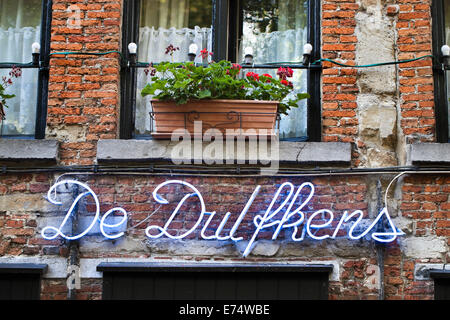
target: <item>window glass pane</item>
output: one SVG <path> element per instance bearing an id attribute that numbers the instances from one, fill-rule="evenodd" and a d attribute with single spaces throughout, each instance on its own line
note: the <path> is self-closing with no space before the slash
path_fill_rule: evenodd
<path id="1" fill-rule="evenodd" d="M 31 47 L 33 42 L 40 42 L 40 32 L 42 0 L 0 0 L 0 62 L 7 62 L 28 63 L 32 61 Z M 23 69 L 21 78 L 14 79 L 14 85 L 7 87 L 7 93 L 16 95 L 15 98 L 7 100 L 8 108 L 5 109 L 6 119 L 0 123 L 1 136 L 12 135 L 34 135 L 35 131 L 35 123 L 37 96 L 38 69 Z M 0 69 L 0 78 L 9 76 L 10 69 Z"/>
<path id="2" fill-rule="evenodd" d="M 206 48 L 212 52 L 212 0 L 141 0 L 141 6 L 139 36 L 138 59 L 141 62 L 151 62 L 156 63 L 164 61 L 182 62 L 188 60 L 188 55 L 189 47 L 193 42 L 198 46 L 198 55 L 203 48 Z M 144 73 L 142 68 L 138 69 L 137 84 L 136 112 L 135 117 L 135 134 L 141 135 L 150 133 L 150 119 L 149 114 L 151 107 L 148 96 L 144 100 L 140 94 L 140 90 L 144 87 L 148 80 Z M 173 57 L 164 53 L 169 44 L 180 49 L 174 52 Z M 201 57 L 197 57 L 195 61 L 201 63 Z"/>
<path id="3" fill-rule="evenodd" d="M 242 0 L 242 35 L 239 47 L 239 53 L 240 61 L 243 61 L 246 48 L 251 47 L 253 52 L 255 65 L 271 62 L 301 62 L 303 55 L 303 47 L 307 40 L 307 0 Z M 280 125 L 280 138 L 298 138 L 307 136 L 307 113 L 306 100 L 299 101 L 299 107 L 291 110 L 288 115 L 282 115 Z M 303 69 L 296 69 L 291 80 L 294 84 L 295 92 L 307 92 L 307 72 Z M 269 73 L 276 77 L 276 70 L 255 70 L 259 73 Z"/>
<path id="4" fill-rule="evenodd" d="M 445 13 L 445 28 L 446 44 L 450 44 L 450 1 L 444 1 Z M 450 94 L 450 75 L 448 71 L 447 70 L 447 75 L 446 79 L 447 83 L 447 94 Z M 448 121 L 449 131 L 450 133 L 450 105 L 448 100 L 447 103 L 449 110 L 448 108 L 448 113 L 449 117 Z"/>

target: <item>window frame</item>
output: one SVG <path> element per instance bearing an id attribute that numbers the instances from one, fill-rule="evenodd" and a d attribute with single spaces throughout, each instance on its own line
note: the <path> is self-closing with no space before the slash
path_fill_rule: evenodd
<path id="1" fill-rule="evenodd" d="M 42 0 L 41 15 L 41 32 L 40 43 L 41 47 L 39 61 L 39 65 L 28 66 L 25 68 L 34 68 L 38 69 L 38 77 L 37 94 L 36 109 L 35 130 L 34 139 L 45 139 L 46 122 L 48 99 L 49 66 L 50 43 L 51 37 L 51 31 L 52 9 L 53 0 Z M 0 68 L 3 69 L 9 69 L 17 64 L 11 63 L 13 64 L 3 64 Z M 13 136 L 14 137 L 24 138 L 29 137 L 28 135 Z M 9 136 L 2 136 L 2 138 L 9 138 Z"/>
<path id="2" fill-rule="evenodd" d="M 0 300 L 25 300 L 23 299 L 32 300 L 39 300 L 41 296 L 41 289 L 42 277 L 48 270 L 48 264 L 18 263 L 0 263 L 0 280 L 3 284 L 7 283 L 15 285 L 15 288 L 9 287 L 9 291 L 5 289 L 1 292 L 1 296 Z M 22 294 L 27 291 L 27 296 Z"/>
<path id="3" fill-rule="evenodd" d="M 136 68 L 130 68 L 126 62 L 131 60 L 127 47 L 130 42 L 138 43 L 139 31 L 140 0 L 124 0 L 123 15 L 122 46 L 122 54 L 125 59 L 122 65 L 121 76 L 121 95 L 120 118 L 120 139 L 134 139 L 134 120 L 135 116 L 137 75 Z M 230 12 L 233 10 L 239 10 L 238 0 L 213 0 L 213 44 L 214 60 L 218 61 L 229 57 L 230 52 L 235 51 L 235 45 L 228 43 L 230 31 L 234 33 L 230 36 L 236 36 L 237 28 L 215 28 L 214 26 L 221 25 L 229 25 L 230 21 Z M 308 92 L 311 96 L 307 101 L 307 131 L 308 137 L 307 141 L 312 142 L 320 142 L 322 137 L 321 92 L 321 74 L 322 68 L 320 64 L 316 66 L 307 68 L 307 82 Z M 321 55 L 321 33 L 320 28 L 321 8 L 320 1 L 308 0 L 308 25 L 307 40 L 314 48 L 311 58 L 311 62 L 320 59 Z M 274 69 L 279 68 L 275 64 Z M 232 15 L 236 17 L 239 15 Z"/>
<path id="4" fill-rule="evenodd" d="M 279 276 L 284 279 L 288 277 L 303 285 L 303 293 L 298 292 L 298 296 L 304 295 L 302 299 L 309 295 L 315 298 L 310 297 L 306 299 L 314 299 L 327 300 L 329 296 L 329 290 L 330 276 L 333 271 L 333 264 L 317 264 L 313 265 L 303 264 L 282 264 L 268 263 L 263 265 L 251 264 L 232 264 L 202 263 L 188 264 L 125 262 L 102 262 L 96 267 L 97 271 L 103 273 L 102 296 L 103 300 L 140 299 L 144 297 L 136 297 L 133 293 L 142 292 L 140 286 L 152 285 L 154 289 L 156 284 L 151 280 L 143 284 L 135 279 L 151 278 L 155 279 L 160 275 L 170 274 L 171 278 L 165 277 L 158 278 L 162 281 L 178 278 L 180 282 L 181 296 L 173 299 L 185 299 L 184 294 L 191 289 L 193 284 L 202 282 L 204 287 L 215 275 L 223 275 L 225 279 L 235 278 L 238 282 L 246 273 L 253 275 L 253 281 L 258 274 L 261 278 L 260 285 L 264 282 L 264 274 L 272 275 L 272 281 Z M 208 295 L 210 300 L 221 299 L 249 299 L 245 297 L 236 297 L 236 292 L 234 297 L 229 296 L 225 297 Z M 169 284 L 165 283 L 164 287 L 169 289 L 165 294 L 169 293 L 171 288 L 175 292 L 176 283 Z M 160 296 L 153 297 L 154 300 L 163 299 L 170 299 L 169 296 Z M 278 300 L 282 297 L 275 297 L 270 293 L 270 299 Z M 233 281 L 228 287 L 233 289 Z M 196 300 L 195 296 L 190 295 L 191 299 Z M 147 287 L 144 292 L 149 292 Z M 140 290 L 136 290 L 136 284 Z M 235 290 L 230 290 L 228 294 Z M 148 300 L 149 296 L 144 298 Z M 268 298 L 259 298 L 263 300 Z M 211 289 L 210 285 L 206 286 Z M 121 289 L 117 290 L 120 285 Z"/>
<path id="5" fill-rule="evenodd" d="M 430 271 L 429 269 L 430 277 L 433 279 L 434 283 L 434 299 L 437 300 L 449 300 L 450 298 L 450 270 L 436 269 L 431 269 Z"/>
<path id="6" fill-rule="evenodd" d="M 442 62 L 442 58 L 437 59 L 433 59 L 434 98 L 436 129 L 436 141 L 440 143 L 445 143 L 450 142 L 449 132 L 448 125 L 449 127 L 448 99 L 446 83 L 447 77 L 446 72 L 443 68 Z M 445 44 L 445 24 L 444 1 L 433 0 L 431 5 L 432 21 L 432 53 L 434 57 L 442 57 L 441 46 Z"/>

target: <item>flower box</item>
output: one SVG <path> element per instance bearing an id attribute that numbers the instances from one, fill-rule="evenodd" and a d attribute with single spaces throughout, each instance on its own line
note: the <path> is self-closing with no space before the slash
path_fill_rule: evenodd
<path id="1" fill-rule="evenodd" d="M 203 135 L 210 129 L 214 128 L 220 131 L 224 135 L 228 133 L 246 136 L 259 135 L 264 135 L 271 136 L 276 135 L 275 124 L 276 124 L 278 103 L 277 101 L 237 100 L 213 99 L 211 100 L 192 100 L 186 103 L 178 105 L 174 102 L 167 101 L 151 100 L 153 111 L 151 115 L 154 121 L 154 126 L 152 132 L 153 138 L 162 138 L 166 139 L 171 137 L 173 132 L 178 129 L 177 134 L 185 130 L 193 137 L 197 137 L 200 132 L 194 132 L 194 126 L 196 121 L 198 127 L 201 123 L 201 134 Z"/>

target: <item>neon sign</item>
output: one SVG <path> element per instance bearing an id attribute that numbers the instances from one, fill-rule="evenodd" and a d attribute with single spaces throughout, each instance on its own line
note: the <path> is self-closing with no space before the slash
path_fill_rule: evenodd
<path id="1" fill-rule="evenodd" d="M 334 218 L 334 213 L 327 209 L 321 209 L 314 212 L 307 218 L 304 210 L 314 195 L 315 189 L 313 183 L 307 182 L 301 184 L 295 191 L 295 186 L 288 181 L 280 185 L 264 213 L 256 215 L 252 221 L 255 229 L 243 253 L 245 258 L 252 250 L 259 234 L 263 229 L 273 228 L 272 240 L 276 240 L 283 229 L 292 229 L 291 240 L 297 242 L 302 241 L 306 234 L 313 240 L 335 239 L 340 231 L 344 231 L 343 224 L 352 223 L 347 233 L 348 239 L 357 240 L 369 235 L 374 240 L 380 242 L 391 242 L 405 233 L 395 227 L 386 207 L 382 209 L 370 225 L 358 234 L 358 230 L 364 227 L 362 222 L 364 213 L 360 210 L 351 212 L 345 211 L 332 234 L 315 235 L 321 229 L 330 229 Z M 172 239 L 184 239 L 199 228 L 204 219 L 208 216 L 200 232 L 200 237 L 206 240 L 237 241 L 244 241 L 244 237 L 236 237 L 236 233 L 258 194 L 262 186 L 257 186 L 228 233 L 223 230 L 232 213 L 227 212 L 221 222 L 212 235 L 206 235 L 207 230 L 217 212 L 208 212 L 203 198 L 199 190 L 189 183 L 181 180 L 169 180 L 157 186 L 152 194 L 155 201 L 163 206 L 171 203 L 160 194 L 160 189 L 168 185 L 182 185 L 190 191 L 177 204 L 164 226 L 150 225 L 145 229 L 146 236 L 151 239 L 166 237 Z M 75 180 L 66 180 L 57 183 L 50 188 L 47 195 L 48 201 L 56 205 L 63 204 L 56 199 L 57 189 L 60 185 L 74 184 L 86 191 L 78 195 L 73 201 L 62 222 L 58 228 L 51 226 L 44 227 L 41 232 L 42 238 L 52 240 L 59 236 L 69 240 L 76 240 L 88 234 L 95 224 L 99 222 L 101 234 L 108 239 L 117 239 L 123 236 L 125 232 L 111 231 L 107 232 L 105 228 L 113 229 L 127 226 L 128 216 L 126 209 L 118 207 L 108 210 L 100 219 L 100 205 L 97 195 L 89 186 Z M 96 210 L 91 222 L 79 235 L 68 235 L 63 230 L 79 201 L 86 196 L 91 196 L 94 200 Z M 190 229 L 179 235 L 172 235 L 169 231 L 171 225 L 175 218 L 180 214 L 180 210 L 189 198 L 196 198 L 200 205 L 196 221 Z M 112 224 L 106 222 L 115 211 L 122 214 L 120 221 Z M 376 228 L 384 222 L 385 226 L 381 230 Z M 307 195 L 303 200 L 299 198 L 300 194 Z M 323 218 L 316 221 L 317 216 Z M 278 202 L 278 207 L 274 208 Z M 386 221 L 381 221 L 384 217 Z"/>

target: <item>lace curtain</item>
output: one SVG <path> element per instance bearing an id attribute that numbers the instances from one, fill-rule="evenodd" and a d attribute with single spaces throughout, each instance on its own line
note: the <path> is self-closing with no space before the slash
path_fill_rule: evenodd
<path id="1" fill-rule="evenodd" d="M 172 61 L 171 55 L 165 55 L 165 50 L 170 44 L 181 49 L 173 53 L 173 62 L 180 62 L 187 61 L 189 48 L 190 44 L 195 43 L 198 47 L 198 55 L 203 48 L 206 48 L 212 52 L 212 28 L 203 28 L 196 26 L 193 28 L 187 28 L 188 22 L 189 4 L 189 0 L 176 1 L 172 0 L 163 1 L 159 0 L 148 0 L 142 2 L 141 15 L 141 26 L 139 32 L 139 51 L 138 60 L 141 62 L 151 62 L 156 63 L 164 61 Z M 135 134 L 140 135 L 150 133 L 150 121 L 149 112 L 151 112 L 151 106 L 149 97 L 142 98 L 139 91 L 144 87 L 149 80 L 142 69 L 138 69 L 137 80 L 136 111 L 135 122 Z M 201 57 L 197 57 L 195 62 L 201 63 Z"/>
<path id="2" fill-rule="evenodd" d="M 306 6 L 307 4 L 305 0 L 284 0 L 278 1 L 276 31 L 266 32 L 259 27 L 256 23 L 252 23 L 252 19 L 244 19 L 243 30 L 243 38 L 240 44 L 240 61 L 243 61 L 245 48 L 249 47 L 253 48 L 254 64 L 262 64 L 270 62 L 300 62 L 303 58 L 303 47 L 307 40 L 307 31 Z M 306 100 L 299 101 L 299 107 L 290 110 L 288 115 L 281 115 L 280 128 L 280 138 L 298 138 L 307 136 L 307 111 Z M 296 69 L 291 80 L 294 84 L 294 93 L 307 92 L 307 74 L 306 70 L 300 69 Z M 253 71 L 259 73 L 268 73 L 276 78 L 276 70 L 265 69 Z M 255 1 L 247 0 L 247 4 Z M 273 24 L 272 20 L 267 29 Z M 254 15 L 250 11 L 249 15 Z"/>
<path id="3" fill-rule="evenodd" d="M 29 0 L 0 0 L 0 62 L 7 62 L 28 63 L 32 61 L 31 47 L 33 42 L 40 42 L 41 1 Z M 15 79 L 14 84 L 6 89 L 7 94 L 16 94 L 16 97 L 6 101 L 9 107 L 5 109 L 6 115 L 6 119 L 0 123 L 1 135 L 34 135 L 35 131 L 35 124 L 37 97 L 38 70 L 34 69 L 22 69 L 22 77 Z M 0 69 L 0 79 L 4 76 L 8 76 L 10 69 Z"/>
<path id="4" fill-rule="evenodd" d="M 254 52 L 254 60 L 255 64 L 260 64 L 268 62 L 281 62 L 302 61 L 303 46 L 306 42 L 307 32 L 306 28 L 299 28 L 285 31 L 277 31 L 270 33 L 264 33 L 256 35 L 250 38 L 244 36 L 241 46 L 240 53 L 247 47 L 252 47 Z M 281 115 L 281 119 L 279 127 L 280 138 L 295 138 L 307 136 L 307 111 L 306 100 L 300 100 L 298 108 L 294 108 L 289 111 L 288 115 Z M 294 91 L 292 94 L 307 92 L 307 74 L 306 70 L 300 69 L 296 69 L 291 80 L 294 84 Z M 277 78 L 276 70 L 268 69 L 258 69 L 253 71 L 261 74 L 268 73 Z"/>
<path id="5" fill-rule="evenodd" d="M 141 24 L 139 42 L 139 62 L 153 62 L 170 61 L 170 56 L 165 54 L 165 48 L 170 44 L 180 48 L 173 56 L 175 62 L 187 61 L 189 44 L 196 43 L 198 47 L 198 53 L 203 47 L 212 52 L 212 28 L 187 28 L 186 13 L 190 1 L 176 1 L 178 5 L 174 5 L 174 1 L 146 0 L 141 10 Z M 247 47 L 252 47 L 256 63 L 302 61 L 303 47 L 307 38 L 305 0 L 284 0 L 279 2 L 277 22 L 277 31 L 269 32 L 261 32 L 248 23 L 244 22 L 243 29 L 243 37 L 240 43 L 240 61 L 244 61 L 242 51 Z M 292 109 L 288 115 L 282 115 L 280 123 L 280 138 L 287 138 L 303 137 L 307 135 L 307 115 L 306 100 L 302 100 L 299 104 L 299 108 Z M 140 96 L 140 91 L 146 84 L 148 80 L 142 69 L 138 69 L 137 86 L 138 90 L 136 101 L 135 134 L 140 135 L 150 133 L 150 117 L 151 107 L 148 96 L 144 99 Z M 290 79 L 294 84 L 296 92 L 307 92 L 306 71 L 299 69 L 294 71 L 294 78 Z M 255 70 L 259 73 L 271 73 L 275 78 L 276 70 Z M 201 63 L 201 58 L 197 57 L 195 61 Z M 152 27 L 155 25 L 159 26 L 159 28 Z"/>

